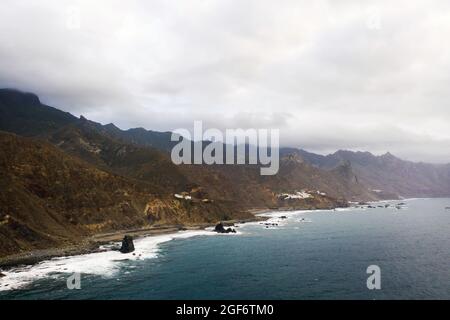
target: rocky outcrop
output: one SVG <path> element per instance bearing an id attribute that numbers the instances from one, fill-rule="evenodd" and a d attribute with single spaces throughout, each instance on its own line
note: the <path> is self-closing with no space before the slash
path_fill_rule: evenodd
<path id="1" fill-rule="evenodd" d="M 225 229 L 224 225 L 222 223 L 218 223 L 215 228 L 214 231 L 218 233 L 228 234 L 229 233 L 236 233 L 236 231 L 235 229 L 229 228 Z"/>
<path id="2" fill-rule="evenodd" d="M 130 236 L 126 235 L 123 240 L 122 243 L 122 245 L 119 251 L 122 253 L 130 253 L 135 251 L 133 240 L 134 239 Z"/>

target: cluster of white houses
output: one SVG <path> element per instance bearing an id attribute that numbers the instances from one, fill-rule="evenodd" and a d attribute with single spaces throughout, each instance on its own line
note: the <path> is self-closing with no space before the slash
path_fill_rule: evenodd
<path id="1" fill-rule="evenodd" d="M 300 190 L 302 191 L 297 191 L 294 193 L 283 193 L 278 195 L 278 198 L 283 200 L 296 199 L 305 199 L 314 198 L 314 195 L 326 196 L 326 193 L 320 191 Z"/>

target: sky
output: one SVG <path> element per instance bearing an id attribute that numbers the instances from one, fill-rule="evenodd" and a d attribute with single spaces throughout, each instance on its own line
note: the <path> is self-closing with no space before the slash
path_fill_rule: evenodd
<path id="1" fill-rule="evenodd" d="M 340 149 L 359 150 L 382 154 L 388 151 L 406 160 L 450 163 L 450 1 L 359 1 L 343 0 L 339 1 L 195 0 L 163 0 L 97 1 L 3 0 L 0 12 L 0 87 L 30 91 L 39 95 L 42 102 L 98 122 L 115 124 L 121 128 L 140 127 L 153 130 L 168 131 L 180 128 L 192 129 L 194 120 L 203 120 L 205 128 L 267 128 L 280 129 L 281 144 L 320 153 L 329 153 Z"/>

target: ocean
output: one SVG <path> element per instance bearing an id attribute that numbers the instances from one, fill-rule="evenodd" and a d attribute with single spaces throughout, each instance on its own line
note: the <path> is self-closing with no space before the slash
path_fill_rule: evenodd
<path id="1" fill-rule="evenodd" d="M 5 277 L 0 279 L 0 299 L 233 299 L 450 299 L 450 209 L 450 199 L 413 199 L 403 201 L 391 201 L 373 204 L 376 208 L 352 208 L 333 211 L 299 211 L 270 213 L 270 223 L 279 224 L 268 227 L 258 222 L 239 225 L 237 234 L 219 235 L 209 230 L 180 232 L 176 234 L 144 238 L 135 241 L 136 253 L 124 255 L 118 252 L 108 252 L 54 259 L 33 266 L 8 270 Z M 369 290 L 367 284 L 368 277 L 367 268 L 374 265 L 379 267 L 380 289 Z M 68 290 L 67 278 L 79 272 L 80 289 Z M 398 210 L 395 206 L 383 207 L 387 203 L 395 205 L 401 202 L 407 203 Z"/>

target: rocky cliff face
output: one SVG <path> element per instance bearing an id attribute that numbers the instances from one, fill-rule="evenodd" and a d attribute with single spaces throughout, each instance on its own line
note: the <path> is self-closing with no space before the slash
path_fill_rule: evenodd
<path id="1" fill-rule="evenodd" d="M 215 222 L 249 215 L 240 211 L 239 207 L 231 203 L 218 200 L 210 203 L 180 201 L 168 193 L 161 193 L 160 189 L 144 182 L 127 178 L 98 168 L 78 158 L 69 155 L 48 143 L 38 140 L 0 132 L 0 169 L 2 173 L 0 180 L 0 256 L 36 249 L 41 249 L 72 244 L 97 233 L 156 225 L 179 224 L 187 224 L 197 222 Z"/>

